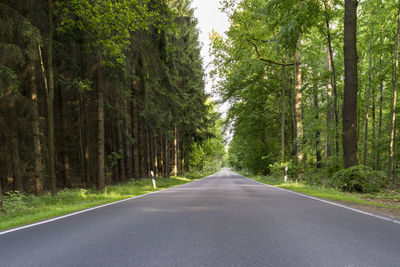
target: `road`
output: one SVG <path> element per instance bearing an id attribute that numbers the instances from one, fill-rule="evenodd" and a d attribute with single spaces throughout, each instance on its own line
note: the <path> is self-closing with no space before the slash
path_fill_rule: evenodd
<path id="1" fill-rule="evenodd" d="M 384 220 L 282 190 L 260 184 L 234 173 L 224 168 L 221 172 L 198 181 L 101 208 L 42 224 L 7 233 L 0 233 L 0 266 L 196 266 L 400 266 L 400 225 L 395 222 Z"/>

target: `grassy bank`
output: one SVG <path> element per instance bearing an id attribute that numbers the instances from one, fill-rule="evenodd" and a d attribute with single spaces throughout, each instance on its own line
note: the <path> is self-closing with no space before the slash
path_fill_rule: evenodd
<path id="1" fill-rule="evenodd" d="M 152 183 L 151 179 L 143 179 L 139 181 L 130 181 L 123 184 L 107 186 L 104 194 L 93 189 L 68 189 L 59 191 L 57 195 L 53 197 L 47 194 L 41 196 L 27 195 L 16 192 L 12 192 L 3 197 L 3 204 L 0 208 L 0 230 L 3 230 L 53 217 L 96 206 L 140 195 L 154 191 L 163 189 L 190 182 L 206 175 L 189 174 L 190 178 L 176 177 L 172 177 L 168 179 L 162 178 L 156 179 L 158 189 L 153 189 Z"/>
<path id="2" fill-rule="evenodd" d="M 337 189 L 329 187 L 310 185 L 300 182 L 290 180 L 285 184 L 282 177 L 280 178 L 269 176 L 251 175 L 253 174 L 246 175 L 244 171 L 241 174 L 249 178 L 263 183 L 290 190 L 304 194 L 316 197 L 339 202 L 359 204 L 363 205 L 400 210 L 400 192 L 396 190 L 391 190 L 387 189 L 375 194 L 364 194 L 343 192 Z"/>

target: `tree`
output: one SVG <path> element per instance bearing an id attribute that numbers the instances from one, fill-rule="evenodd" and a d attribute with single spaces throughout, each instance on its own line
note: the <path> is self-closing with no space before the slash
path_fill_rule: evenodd
<path id="1" fill-rule="evenodd" d="M 398 3 L 398 13 L 397 32 L 396 36 L 395 53 L 395 66 L 394 70 L 393 91 L 393 96 L 391 114 L 391 122 L 390 133 L 389 146 L 388 173 L 388 177 L 391 178 L 392 174 L 393 155 L 394 137 L 395 128 L 396 116 L 397 92 L 398 76 L 399 61 L 398 57 L 399 49 L 400 27 L 400 0 Z"/>
<path id="2" fill-rule="evenodd" d="M 342 136 L 343 140 L 343 155 L 345 168 L 349 168 L 358 164 L 357 131 L 357 90 L 358 86 L 357 59 L 357 40 L 356 36 L 357 26 L 357 0 L 346 0 L 345 3 L 344 30 L 344 45 L 345 79 L 343 106 L 343 132 Z"/>

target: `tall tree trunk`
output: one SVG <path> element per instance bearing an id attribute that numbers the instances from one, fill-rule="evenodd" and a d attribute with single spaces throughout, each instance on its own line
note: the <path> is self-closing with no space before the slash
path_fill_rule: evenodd
<path id="1" fill-rule="evenodd" d="M 327 158 L 330 158 L 332 153 L 331 148 L 332 150 L 332 140 L 331 135 L 333 131 L 332 130 L 333 113 L 332 102 L 332 79 L 330 74 L 329 76 L 329 80 L 327 86 L 327 123 L 326 148 Z M 327 53 L 327 68 L 328 72 L 332 72 L 332 67 L 330 58 L 331 56 L 328 48 Z"/>
<path id="2" fill-rule="evenodd" d="M 287 91 L 289 92 L 290 105 L 291 117 L 290 115 L 291 121 L 291 130 L 292 144 L 291 157 L 294 158 L 296 157 L 297 151 L 297 141 L 296 139 L 297 135 L 296 120 L 295 103 L 294 90 L 292 89 Z M 292 79 L 290 82 L 291 85 L 293 85 Z"/>
<path id="3" fill-rule="evenodd" d="M 357 52 L 356 41 L 357 19 L 357 0 L 345 0 L 344 32 L 344 46 L 345 80 L 344 92 L 343 115 L 343 144 L 344 166 L 346 168 L 352 167 L 358 164 L 357 123 L 357 92 L 358 88 L 357 65 Z"/>
<path id="4" fill-rule="evenodd" d="M 104 118 L 104 90 L 103 69 L 103 65 L 101 52 L 99 50 L 98 54 L 97 85 L 97 102 L 98 100 L 97 106 L 98 110 L 97 111 L 97 121 L 98 125 L 97 130 L 97 164 L 98 169 L 97 189 L 102 192 L 105 190 L 105 164 L 104 160 L 105 150 L 104 146 L 105 146 Z"/>
<path id="5" fill-rule="evenodd" d="M 135 180 L 139 180 L 140 176 L 140 168 L 139 147 L 139 120 L 137 103 L 137 99 L 135 89 L 133 90 L 132 105 L 132 121 L 133 137 L 134 141 L 133 148 L 133 160 L 134 164 L 133 168 L 133 175 Z"/>
<path id="6" fill-rule="evenodd" d="M 153 140 L 154 148 L 154 173 L 157 178 L 159 175 L 159 165 L 158 160 L 159 162 L 159 157 L 158 150 L 159 152 L 157 138 L 155 132 L 154 132 L 153 136 L 154 136 Z"/>
<path id="7" fill-rule="evenodd" d="M 169 178 L 170 176 L 170 152 L 168 138 L 168 134 L 166 134 L 165 143 L 165 178 Z"/>
<path id="8" fill-rule="evenodd" d="M 180 173 L 183 174 L 184 172 L 184 164 L 185 166 L 184 153 L 185 155 L 184 144 L 182 140 L 181 145 L 181 150 L 180 152 L 181 160 Z"/>
<path id="9" fill-rule="evenodd" d="M 144 127 L 143 123 L 141 119 L 139 119 L 139 151 L 140 159 L 139 157 L 140 165 L 140 178 L 143 178 L 147 176 L 146 173 L 146 164 L 147 160 L 146 153 L 146 143 L 144 131 Z"/>
<path id="10" fill-rule="evenodd" d="M 118 110 L 116 126 L 117 136 L 117 147 L 118 153 L 122 154 L 120 159 L 118 159 L 118 165 L 119 181 L 125 181 L 126 179 L 125 166 L 125 160 L 124 145 L 122 133 L 121 124 L 122 122 L 120 117 L 120 111 Z M 116 99 L 116 106 L 119 106 L 120 101 L 118 96 Z M 127 110 L 123 109 L 124 113 Z"/>
<path id="11" fill-rule="evenodd" d="M 191 151 L 189 148 L 187 155 L 187 162 L 186 160 L 187 167 L 186 171 L 189 172 L 190 172 L 190 161 L 191 157 L 190 156 Z"/>
<path id="12" fill-rule="evenodd" d="M 42 194 L 43 190 L 43 181 L 42 166 L 41 154 L 40 131 L 40 121 L 38 103 L 38 92 L 36 82 L 36 73 L 35 66 L 34 62 L 30 62 L 29 67 L 30 82 L 32 110 L 32 133 L 34 156 L 34 173 L 35 193 L 38 195 Z"/>
<path id="13" fill-rule="evenodd" d="M 330 65 L 332 73 L 333 91 L 333 112 L 335 120 L 335 148 L 336 156 L 339 157 L 339 119 L 338 102 L 337 81 L 336 67 L 335 64 L 333 57 L 332 40 L 330 29 L 330 19 L 328 9 L 328 5 L 327 0 L 324 0 L 325 14 L 325 19 L 327 31 L 327 37 L 329 56 Z"/>
<path id="14" fill-rule="evenodd" d="M 321 141 L 320 140 L 320 136 L 321 134 L 319 129 L 316 130 L 315 138 L 316 138 L 315 142 L 316 160 L 317 160 L 316 167 L 319 169 L 323 168 L 322 167 L 322 153 L 320 145 Z M 315 121 L 318 122 L 319 120 L 319 111 L 318 94 L 317 87 L 318 86 L 314 85 L 314 107 L 316 111 L 315 114 Z"/>
<path id="15" fill-rule="evenodd" d="M 131 140 L 132 132 L 132 126 L 131 119 L 130 119 L 132 115 L 131 109 L 132 105 L 128 105 L 127 101 L 124 98 L 123 103 L 124 109 L 123 109 L 126 114 L 126 118 L 124 121 L 124 137 L 123 135 L 124 144 L 125 150 L 124 148 L 125 161 L 126 171 L 126 175 L 128 179 L 133 178 L 133 169 L 132 148 Z"/>
<path id="16" fill-rule="evenodd" d="M 89 140 L 89 135 L 88 112 L 87 108 L 88 102 L 88 97 L 86 92 L 80 92 L 80 102 L 81 120 L 82 126 L 81 124 L 82 142 L 82 148 L 81 148 L 83 156 L 83 171 L 84 181 L 88 187 L 91 183 L 90 161 Z M 81 68 L 81 79 L 84 80 L 86 79 L 86 64 L 84 52 L 81 49 L 79 57 Z"/>
<path id="17" fill-rule="evenodd" d="M 394 74 L 393 95 L 393 99 L 391 113 L 391 124 L 390 133 L 389 146 L 388 167 L 388 177 L 390 178 L 392 177 L 393 159 L 394 136 L 395 130 L 396 113 L 397 95 L 398 72 L 399 63 L 398 54 L 399 47 L 400 25 L 400 0 L 398 3 L 398 18 L 397 31 L 395 49 L 395 65 Z"/>
<path id="18" fill-rule="evenodd" d="M 177 134 L 178 136 L 177 127 L 175 123 L 174 130 L 174 162 L 173 175 L 176 176 L 178 175 L 178 145 L 177 138 L 178 140 Z"/>
<path id="19" fill-rule="evenodd" d="M 11 145 L 12 155 L 12 160 L 13 178 L 14 188 L 22 192 L 24 191 L 23 187 L 22 174 L 22 168 L 20 156 L 19 145 L 19 140 L 17 124 L 16 101 L 16 96 L 11 92 L 9 92 L 8 110 L 9 114 L 9 129 Z"/>
<path id="20" fill-rule="evenodd" d="M 381 148 L 380 150 L 381 145 L 382 131 L 383 111 L 383 90 L 384 88 L 383 79 L 384 78 L 380 77 L 380 88 L 379 107 L 379 114 L 378 129 L 377 148 L 376 163 L 376 167 L 379 171 L 381 169 L 380 166 Z M 381 68 L 383 67 L 382 62 L 382 55 L 380 55 L 380 64 Z"/>
<path id="21" fill-rule="evenodd" d="M 149 127 L 145 126 L 144 131 L 145 131 L 146 145 L 146 177 L 149 177 L 150 175 L 150 171 L 152 170 L 151 151 L 151 144 L 149 136 L 148 128 Z"/>
<path id="22" fill-rule="evenodd" d="M 92 183 L 91 178 L 90 166 L 90 161 L 89 140 L 89 129 L 87 105 L 88 104 L 87 97 L 88 96 L 83 96 L 82 100 L 83 122 L 83 129 L 84 149 L 84 162 L 85 170 L 84 168 L 85 176 L 85 181 L 87 186 L 88 186 Z"/>
<path id="23" fill-rule="evenodd" d="M 68 142 L 67 125 L 64 102 L 65 100 L 63 94 L 61 86 L 59 89 L 59 106 L 60 110 L 61 130 L 61 151 L 63 163 L 63 176 L 64 174 L 63 180 L 64 186 L 69 187 L 71 186 L 70 171 L 70 166 L 68 152 L 67 146 Z"/>
<path id="24" fill-rule="evenodd" d="M 372 50 L 374 33 L 373 30 L 374 23 L 372 23 L 371 28 L 370 48 L 369 55 L 369 77 L 366 104 L 365 126 L 364 135 L 364 148 L 363 161 L 363 165 L 366 166 L 367 164 L 368 141 L 368 131 L 369 117 L 370 99 L 370 95 L 372 83 Z"/>
<path id="25" fill-rule="evenodd" d="M 296 125 L 297 155 L 297 162 L 300 163 L 303 159 L 303 154 L 302 150 L 301 145 L 303 138 L 302 114 L 302 75 L 300 59 L 301 53 L 300 48 L 301 50 L 301 36 L 299 36 L 297 43 L 294 59 L 295 63 L 295 113 Z"/>
<path id="26" fill-rule="evenodd" d="M 285 161 L 284 160 L 285 152 L 285 102 L 286 82 L 286 75 L 285 66 L 282 66 L 282 79 L 281 98 L 281 152 L 280 150 L 281 158 L 281 162 Z"/>
<path id="27" fill-rule="evenodd" d="M 49 30 L 47 48 L 48 69 L 48 73 L 49 81 L 47 95 L 48 124 L 48 144 L 49 166 L 50 176 L 51 190 L 51 194 L 54 195 L 56 194 L 56 184 L 55 161 L 55 157 L 54 134 L 54 111 L 53 107 L 54 97 L 54 83 L 53 60 L 53 36 L 54 32 L 53 11 L 53 0 L 48 0 L 48 4 L 49 16 L 48 20 L 49 22 Z"/>
<path id="28" fill-rule="evenodd" d="M 165 178 L 165 173 L 164 169 L 165 163 L 165 155 L 164 150 L 165 148 L 164 143 L 163 139 L 164 140 L 163 136 L 160 132 L 159 138 L 160 148 L 160 176 L 164 176 Z"/>

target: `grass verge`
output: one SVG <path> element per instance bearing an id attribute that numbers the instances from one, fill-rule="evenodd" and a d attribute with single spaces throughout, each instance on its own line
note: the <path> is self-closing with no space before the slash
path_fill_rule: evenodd
<path id="1" fill-rule="evenodd" d="M 0 208 L 0 230 L 4 230 L 30 223 L 62 215 L 100 205 L 120 200 L 179 185 L 194 181 L 207 175 L 190 175 L 190 178 L 180 177 L 172 177 L 168 179 L 162 178 L 156 179 L 157 185 L 157 189 L 153 189 L 152 183 L 152 179 L 143 179 L 139 181 L 130 181 L 122 184 L 107 186 L 104 194 L 94 189 L 65 189 L 58 192 L 56 196 L 52 197 L 51 195 L 47 194 L 40 196 L 22 194 L 18 192 L 11 192 L 3 198 L 3 204 Z"/>
<path id="2" fill-rule="evenodd" d="M 243 171 L 242 175 L 254 180 L 267 184 L 312 196 L 320 198 L 344 203 L 364 205 L 365 206 L 371 206 L 390 209 L 394 209 L 400 212 L 400 195 L 397 191 L 385 190 L 379 193 L 373 194 L 364 194 L 343 192 L 337 189 L 329 187 L 310 185 L 300 182 L 290 180 L 285 184 L 282 178 L 278 178 L 269 176 L 251 175 L 253 174 L 246 175 Z"/>

